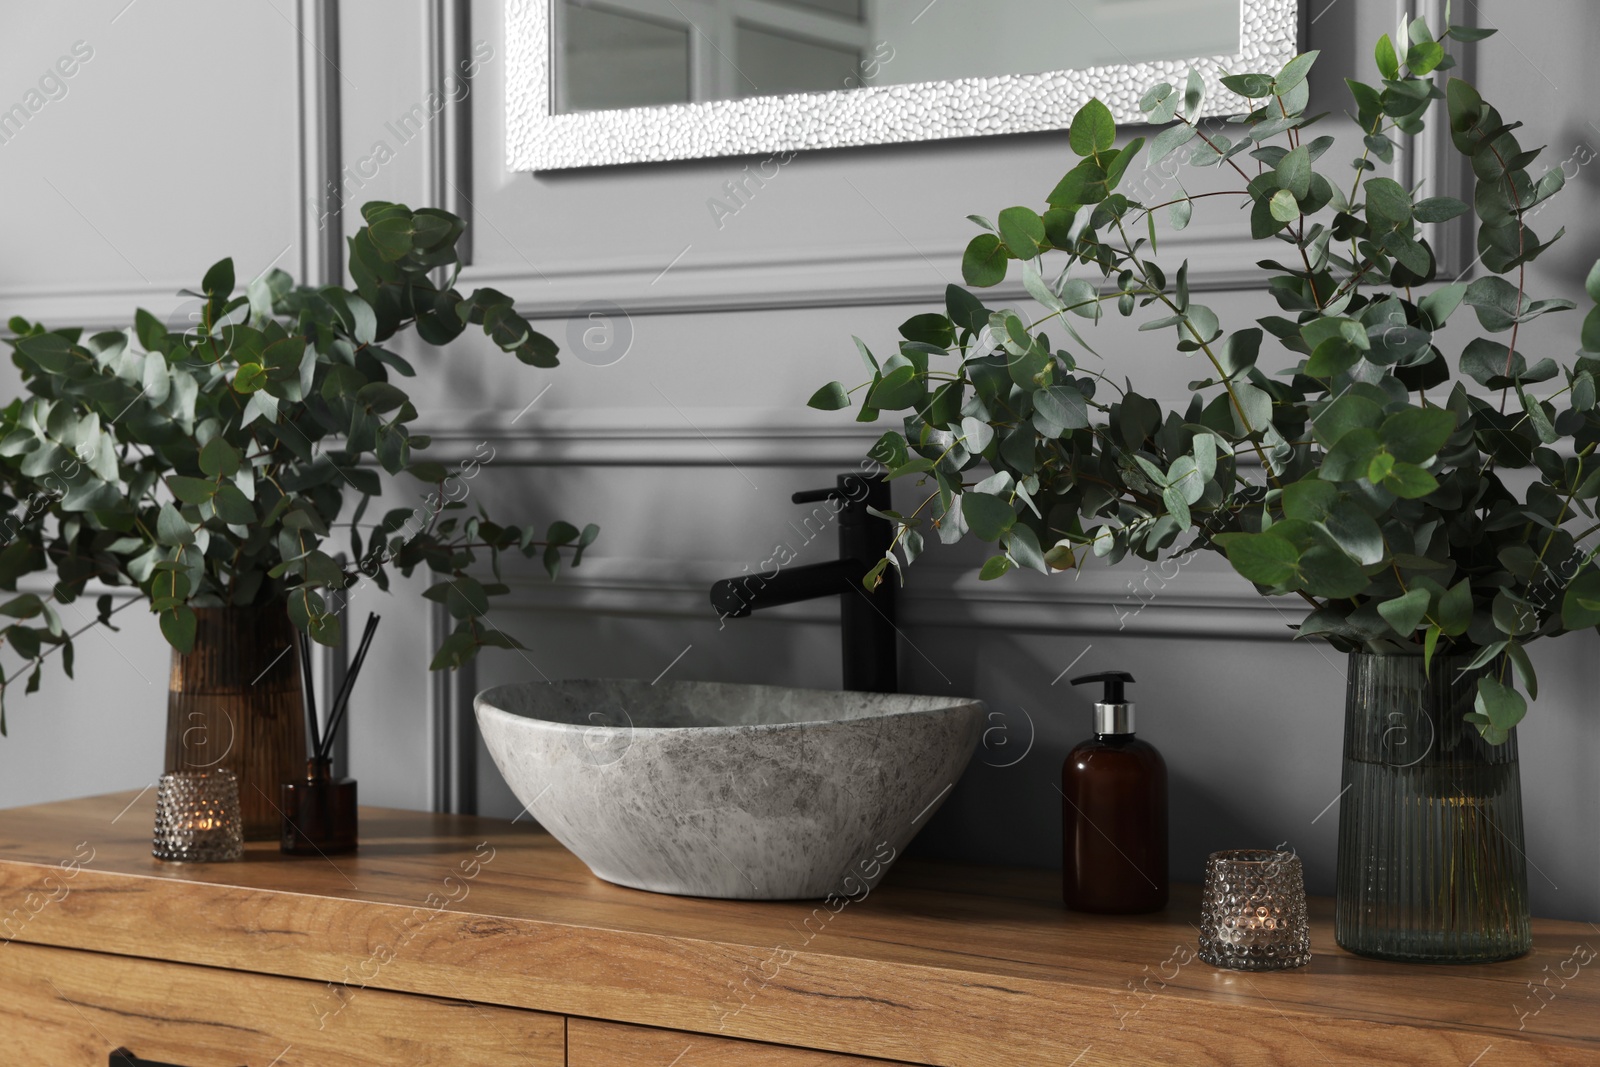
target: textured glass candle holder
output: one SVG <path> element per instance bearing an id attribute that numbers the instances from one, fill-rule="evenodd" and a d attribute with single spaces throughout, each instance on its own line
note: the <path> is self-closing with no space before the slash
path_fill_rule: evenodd
<path id="1" fill-rule="evenodd" d="M 243 853 L 243 838 L 238 779 L 231 770 L 218 769 L 209 771 L 177 771 L 164 774 L 159 781 L 152 855 L 164 861 L 207 862 L 239 860 Z"/>
<path id="2" fill-rule="evenodd" d="M 1307 964 L 1311 958 L 1309 930 L 1302 864 L 1294 853 L 1265 850 L 1231 850 L 1210 854 L 1205 871 L 1199 951 L 1200 959 L 1220 968 L 1255 971 L 1290 969 Z"/>

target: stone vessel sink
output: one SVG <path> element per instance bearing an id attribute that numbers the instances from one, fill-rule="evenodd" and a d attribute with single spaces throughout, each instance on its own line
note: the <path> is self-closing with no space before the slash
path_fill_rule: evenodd
<path id="1" fill-rule="evenodd" d="M 835 894 L 854 898 L 871 886 L 944 800 L 963 772 L 980 738 L 986 708 L 980 701 L 945 697 L 810 690 L 721 683 L 577 680 L 497 686 L 477 695 L 475 710 L 488 751 L 517 797 L 536 820 L 604 881 L 669 894 L 736 899 L 813 899 Z"/>

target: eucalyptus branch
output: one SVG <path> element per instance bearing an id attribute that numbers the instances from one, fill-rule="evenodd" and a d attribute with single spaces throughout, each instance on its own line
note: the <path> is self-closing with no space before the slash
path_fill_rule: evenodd
<path id="1" fill-rule="evenodd" d="M 103 618 L 98 616 L 78 629 L 65 634 L 59 642 L 52 644 L 38 655 L 27 660 L 11 674 L 0 677 L 0 694 L 24 674 L 39 667 L 52 655 L 70 645 L 72 641 L 128 607 L 139 602 L 137 597 L 130 597 L 107 612 Z"/>

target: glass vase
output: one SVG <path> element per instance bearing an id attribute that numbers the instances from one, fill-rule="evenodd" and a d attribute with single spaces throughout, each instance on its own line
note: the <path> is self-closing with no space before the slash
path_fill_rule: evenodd
<path id="1" fill-rule="evenodd" d="M 305 774 L 305 724 L 293 627 L 281 602 L 256 607 L 196 608 L 197 624 L 194 648 L 189 654 L 173 653 L 170 681 L 165 770 L 169 772 L 229 769 L 237 776 L 245 840 L 277 840 L 281 830 L 281 815 L 276 805 L 280 783 Z"/>
<path id="2" fill-rule="evenodd" d="M 1465 672 L 1466 657 L 1436 656 L 1427 675 L 1420 656 L 1352 653 L 1349 658 L 1337 876 L 1336 939 L 1341 946 L 1360 955 L 1416 962 L 1487 962 L 1523 956 L 1531 947 L 1519 769 L 1515 734 L 1500 746 L 1489 745 L 1463 716 L 1472 710 L 1480 671 Z"/>

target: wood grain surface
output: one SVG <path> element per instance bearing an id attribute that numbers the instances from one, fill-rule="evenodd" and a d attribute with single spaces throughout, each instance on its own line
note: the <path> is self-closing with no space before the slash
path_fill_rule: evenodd
<path id="1" fill-rule="evenodd" d="M 908 1067 L 902 1063 L 708 1036 L 700 1034 L 573 1018 L 568 1021 L 568 1067 Z"/>
<path id="2" fill-rule="evenodd" d="M 143 1059 L 192 1067 L 365 1067 L 378 1064 L 412 1067 L 483 1067 L 502 1064 L 561 1067 L 565 1064 L 563 1017 L 369 989 L 338 995 L 321 983 L 14 943 L 0 949 L 0 1061 L 12 1067 L 105 1067 L 111 1050 L 122 1047 Z"/>
<path id="3" fill-rule="evenodd" d="M 904 861 L 866 898 L 833 911 L 819 904 L 726 902 L 655 895 L 608 885 L 537 828 L 497 820 L 373 809 L 363 811 L 361 852 L 332 860 L 283 857 L 272 847 L 252 846 L 240 864 L 162 865 L 148 855 L 153 799 L 123 794 L 0 812 L 0 937 L 528 1009 L 945 1067 L 981 1064 L 1225 1064 L 1431 1064 L 1600 1063 L 1600 928 L 1584 923 L 1535 921 L 1535 952 L 1520 960 L 1485 966 L 1397 965 L 1353 957 L 1332 942 L 1330 901 L 1313 900 L 1313 962 L 1302 970 L 1256 975 L 1216 970 L 1195 958 L 1198 909 L 1194 887 L 1177 887 L 1166 913 L 1112 919 L 1068 913 L 1058 903 L 1058 876 L 1050 873 Z"/>

